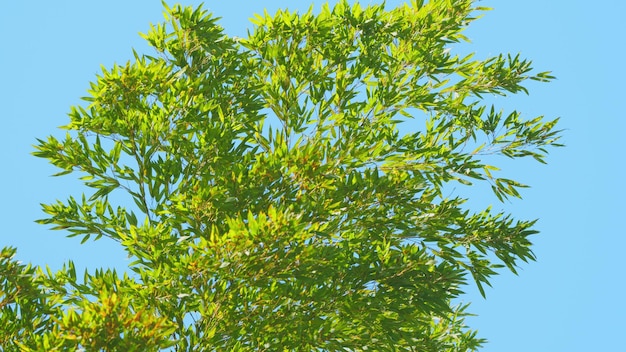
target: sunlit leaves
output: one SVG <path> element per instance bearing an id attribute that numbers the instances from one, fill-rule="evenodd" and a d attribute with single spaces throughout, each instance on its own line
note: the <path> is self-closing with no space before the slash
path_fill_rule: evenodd
<path id="1" fill-rule="evenodd" d="M 61 169 L 57 176 L 75 172 L 89 190 L 85 195 L 41 206 L 48 217 L 38 221 L 86 240 L 105 236 L 119 242 L 130 256 L 133 279 L 102 270 L 78 280 L 72 264 L 58 273 L 40 273 L 6 259 L 1 277 L 23 271 L 24 301 L 14 289 L 5 291 L 2 321 L 14 320 L 22 302 L 32 304 L 32 320 L 48 332 L 7 325 L 8 341 L 23 348 L 156 349 L 174 345 L 180 350 L 377 350 L 473 351 L 484 342 L 463 324 L 466 308 L 451 305 L 471 279 L 482 293 L 500 267 L 516 272 L 519 263 L 534 259 L 529 236 L 535 234 L 534 221 L 521 221 L 491 208 L 474 210 L 455 187 L 485 184 L 493 190 L 492 202 L 521 196 L 522 182 L 503 176 L 496 157 L 531 157 L 544 163 L 549 147 L 558 146 L 557 121 L 526 117 L 518 111 L 506 112 L 486 102 L 488 96 L 526 92 L 526 80 L 550 81 L 550 73 L 533 73 L 531 62 L 516 55 L 500 55 L 483 60 L 455 55 L 450 44 L 466 40 L 461 31 L 485 10 L 468 1 L 415 1 L 390 10 L 381 5 L 363 6 L 342 1 L 302 13 L 286 11 L 256 15 L 248 38 L 228 38 L 211 15 L 200 7 L 166 6 L 166 23 L 154 25 L 142 36 L 158 52 L 154 57 L 133 52 L 134 60 L 102 70 L 90 87 L 85 105 L 71 108 L 66 138 L 39 139 L 35 154 Z"/>

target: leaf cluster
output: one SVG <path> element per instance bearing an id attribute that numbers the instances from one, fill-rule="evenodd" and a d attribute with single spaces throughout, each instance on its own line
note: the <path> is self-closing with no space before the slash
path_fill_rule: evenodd
<path id="1" fill-rule="evenodd" d="M 451 44 L 467 40 L 462 32 L 481 10 L 472 0 L 451 1 L 415 1 L 387 11 L 383 5 L 363 6 L 340 1 L 333 8 L 325 4 L 319 13 L 281 11 L 254 16 L 248 38 L 231 38 L 224 34 L 216 19 L 200 7 L 166 6 L 166 20 L 142 35 L 156 51 L 155 56 L 134 54 L 134 60 L 104 70 L 91 85 L 85 106 L 72 107 L 66 138 L 38 140 L 35 153 L 61 169 L 57 175 L 76 173 L 93 192 L 42 206 L 47 218 L 38 221 L 86 240 L 103 236 L 119 242 L 133 260 L 126 275 L 101 270 L 77 280 L 72 263 L 55 275 L 11 261 L 12 249 L 3 250 L 0 314 L 2 332 L 7 351 L 76 348 L 91 350 L 238 350 L 461 351 L 475 350 L 485 342 L 463 324 L 467 306 L 454 306 L 470 275 L 481 291 L 501 266 L 515 272 L 520 261 L 534 260 L 529 236 L 535 234 L 534 221 L 515 220 L 511 215 L 488 209 L 469 211 L 463 197 L 444 194 L 449 185 L 487 182 L 499 200 L 519 196 L 520 182 L 498 177 L 492 156 L 531 157 L 543 163 L 549 147 L 559 146 L 555 120 L 526 119 L 518 112 L 505 113 L 484 102 L 484 96 L 523 93 L 526 80 L 550 81 L 550 73 L 533 73 L 530 61 L 506 54 L 483 60 L 451 54 Z"/>

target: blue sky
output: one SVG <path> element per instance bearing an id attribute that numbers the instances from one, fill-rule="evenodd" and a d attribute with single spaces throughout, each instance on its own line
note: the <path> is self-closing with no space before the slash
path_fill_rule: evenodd
<path id="1" fill-rule="evenodd" d="M 623 111 L 626 75 L 623 68 L 626 2 L 611 0 L 595 3 L 579 0 L 544 0 L 506 1 L 482 0 L 479 5 L 494 7 L 466 30 L 473 43 L 462 49 L 477 52 L 478 57 L 511 52 L 532 59 L 538 71 L 552 70 L 558 79 L 550 84 L 529 84 L 530 95 L 497 99 L 498 105 L 509 110 L 518 109 L 528 116 L 560 117 L 567 147 L 551 151 L 547 166 L 534 163 L 506 164 L 505 174 L 533 187 L 523 192 L 524 200 L 502 205 L 485 195 L 487 200 L 525 219 L 540 218 L 537 227 L 541 232 L 534 240 L 538 262 L 523 265 L 518 276 L 505 272 L 494 280 L 485 300 L 471 287 L 463 300 L 473 302 L 470 310 L 478 315 L 467 322 L 491 342 L 482 351 L 623 351 L 622 339 L 626 334 L 624 294 L 626 276 L 622 259 L 626 241 L 624 200 L 626 196 L 623 173 L 625 117 Z M 81 268 L 114 267 L 123 270 L 128 262 L 126 255 L 116 243 L 105 239 L 80 245 L 80 238 L 65 238 L 62 232 L 53 232 L 33 221 L 43 216 L 39 205 L 82 193 L 81 183 L 72 177 L 52 178 L 55 169 L 44 160 L 30 156 L 36 138 L 63 134 L 56 127 L 65 124 L 70 106 L 77 105 L 102 65 L 109 67 L 132 58 L 132 47 L 141 53 L 150 50 L 137 33 L 148 29 L 148 24 L 163 21 L 160 1 L 75 1 L 6 2 L 0 14 L 1 51 L 0 108 L 4 128 L 0 140 L 0 183 L 5 185 L 0 210 L 0 246 L 17 246 L 19 260 L 58 268 L 70 258 Z M 310 1 L 262 1 L 206 1 L 205 7 L 224 19 L 220 22 L 228 34 L 244 36 L 252 14 L 267 8 L 271 13 L 279 8 L 308 9 Z M 401 1 L 387 1 L 391 7 Z M 200 2 L 189 0 L 184 4 L 196 4 Z"/>

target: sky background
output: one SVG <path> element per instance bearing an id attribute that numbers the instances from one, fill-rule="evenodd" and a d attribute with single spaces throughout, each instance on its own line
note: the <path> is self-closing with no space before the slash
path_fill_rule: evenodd
<path id="1" fill-rule="evenodd" d="M 462 300 L 473 303 L 469 310 L 477 315 L 466 322 L 490 341 L 482 351 L 568 351 L 623 351 L 626 328 L 624 253 L 626 247 L 624 165 L 624 133 L 626 126 L 624 111 L 626 72 L 623 67 L 626 27 L 626 2 L 619 0 L 594 2 L 578 0 L 483 0 L 478 4 L 495 8 L 473 23 L 465 33 L 473 42 L 461 50 L 476 52 L 479 59 L 500 53 L 519 53 L 533 61 L 537 71 L 551 70 L 558 79 L 548 84 L 529 84 L 530 95 L 498 99 L 497 104 L 506 110 L 518 109 L 528 118 L 543 114 L 549 118 L 560 117 L 566 148 L 552 149 L 546 166 L 536 163 L 506 163 L 505 174 L 533 187 L 522 192 L 523 200 L 500 205 L 491 194 L 484 198 L 524 219 L 540 219 L 536 227 L 542 233 L 533 238 L 538 261 L 523 265 L 518 276 L 505 272 L 493 280 L 485 301 L 471 286 Z M 0 115 L 3 127 L 0 142 L 0 184 L 4 185 L 0 205 L 0 247 L 16 246 L 19 260 L 58 269 L 70 258 L 80 268 L 113 267 L 123 271 L 129 262 L 125 253 L 115 242 L 105 239 L 80 245 L 80 238 L 68 238 L 33 221 L 44 216 L 39 205 L 83 192 L 82 183 L 71 175 L 59 178 L 50 177 L 56 170 L 44 160 L 30 156 L 37 138 L 64 134 L 56 127 L 67 123 L 70 106 L 77 105 L 102 65 L 108 67 L 132 59 L 132 47 L 140 53 L 153 53 L 137 33 L 147 31 L 149 24 L 163 21 L 161 2 L 148 0 L 60 1 L 4 1 L 0 15 Z M 279 8 L 307 10 L 310 1 L 230 1 L 206 1 L 205 7 L 222 19 L 220 23 L 230 35 L 245 36 L 251 15 L 266 8 L 272 13 Z M 402 1 L 387 1 L 389 7 Z M 198 4 L 198 1 L 187 0 L 184 4 Z"/>

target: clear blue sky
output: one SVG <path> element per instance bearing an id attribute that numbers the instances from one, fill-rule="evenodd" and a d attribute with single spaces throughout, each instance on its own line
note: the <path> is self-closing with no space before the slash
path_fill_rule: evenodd
<path id="1" fill-rule="evenodd" d="M 551 351 L 624 351 L 623 339 L 626 334 L 624 294 L 626 290 L 623 251 L 626 246 L 624 166 L 624 133 L 626 126 L 624 111 L 626 71 L 623 67 L 626 29 L 626 1 L 610 0 L 595 3 L 581 0 L 544 0 L 506 1 L 482 0 L 479 5 L 495 7 L 468 29 L 467 34 L 474 42 L 469 48 L 480 57 L 510 52 L 532 59 L 538 71 L 552 70 L 558 78 L 552 84 L 530 84 L 530 95 L 497 100 L 503 108 L 520 110 L 528 116 L 562 117 L 566 147 L 552 151 L 548 166 L 533 163 L 507 164 L 506 174 L 532 186 L 523 192 L 524 200 L 496 206 L 506 208 L 520 218 L 540 218 L 537 227 L 542 233 L 533 239 L 538 261 L 523 266 L 519 276 L 506 272 L 495 279 L 485 301 L 472 288 L 462 299 L 473 302 L 470 310 L 479 315 L 468 322 L 491 342 L 482 351 Z M 0 152 L 0 183 L 5 185 L 0 204 L 0 246 L 17 246 L 19 260 L 58 268 L 70 258 L 81 268 L 115 267 L 123 271 L 128 261 L 125 254 L 114 242 L 105 239 L 80 245 L 80 238 L 69 239 L 32 221 L 43 216 L 39 204 L 82 193 L 81 183 L 72 177 L 55 178 L 49 177 L 56 170 L 43 160 L 30 156 L 35 139 L 63 133 L 55 127 L 65 124 L 70 106 L 78 104 L 101 66 L 125 62 L 132 57 L 131 47 L 145 53 L 148 47 L 137 34 L 163 19 L 160 1 L 69 1 L 7 1 L 0 13 L 1 50 L 0 55 L 0 108 L 3 124 Z M 207 1 L 205 6 L 222 18 L 221 24 L 230 35 L 244 36 L 252 13 L 288 6 L 292 9 L 307 9 L 310 1 L 230 1 Z"/>

